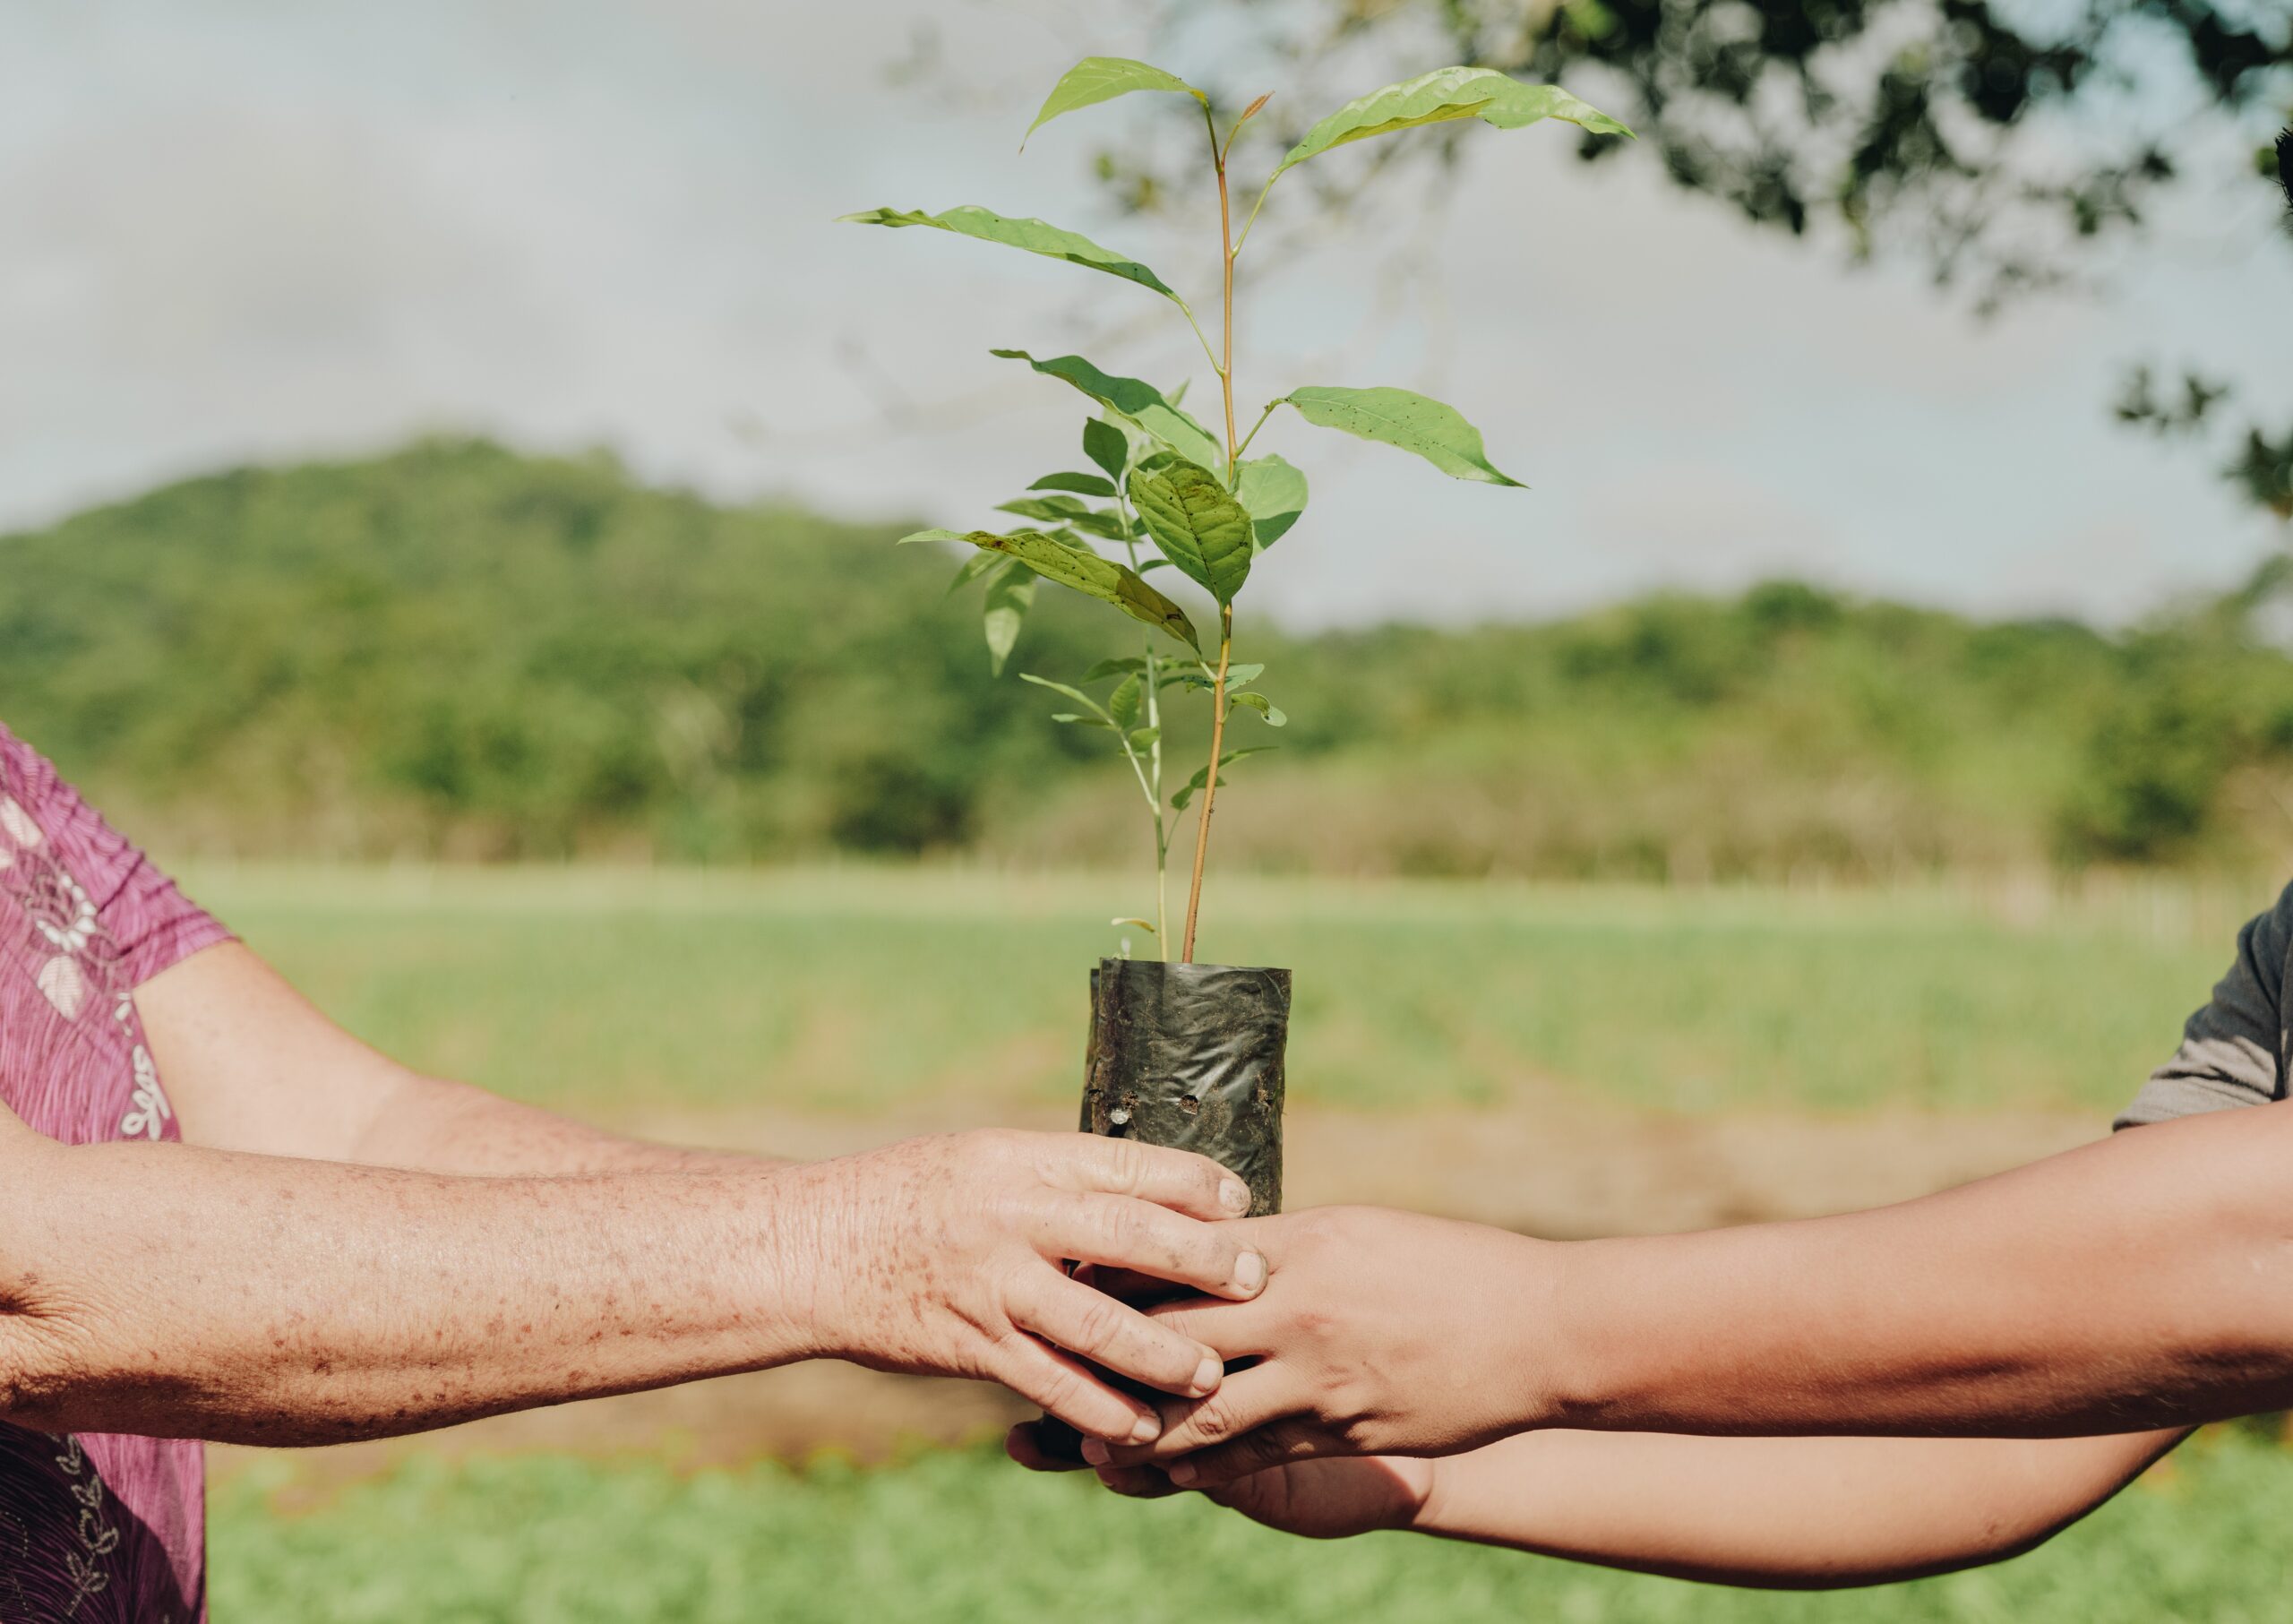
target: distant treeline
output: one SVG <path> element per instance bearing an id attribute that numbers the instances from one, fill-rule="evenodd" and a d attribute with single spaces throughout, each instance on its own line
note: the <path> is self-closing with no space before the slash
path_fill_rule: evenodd
<path id="1" fill-rule="evenodd" d="M 241 470 L 182 483 L 0 542 L 0 719 L 47 751 L 136 831 L 177 852 L 516 858 L 597 855 L 728 862 L 965 849 L 1029 861 L 1133 861 L 1141 852 L 1135 786 L 1098 753 L 1104 735 L 1050 725 L 1043 692 L 989 673 L 973 600 L 944 594 L 955 561 L 780 506 L 732 509 L 637 483 L 610 459 L 534 459 L 479 441 L 426 442 L 375 460 Z M 1268 868 L 1654 878 L 1902 877 L 1924 871 L 2137 863 L 2258 864 L 2293 849 L 2293 664 L 2256 629 L 2273 575 L 2249 590 L 2114 636 L 2065 620 L 1986 623 L 1777 582 L 1725 601 L 1662 595 L 1554 623 L 1445 631 L 1406 626 L 1254 640 L 1267 691 L 1292 720 L 1279 735 L 1246 716 L 1247 741 L 1284 747 L 1235 769 L 1220 806 L 1223 855 Z M 1065 679 L 1134 644 L 1138 628 L 1095 605 L 1044 593 L 1011 665 Z M 1193 755 L 1192 716 L 1173 726 L 1173 747 Z"/>

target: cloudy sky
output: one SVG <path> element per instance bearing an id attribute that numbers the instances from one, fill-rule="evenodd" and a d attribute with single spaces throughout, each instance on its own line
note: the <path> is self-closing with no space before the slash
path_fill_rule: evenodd
<path id="1" fill-rule="evenodd" d="M 983 353 L 991 345 L 1090 352 L 1109 367 L 1175 379 L 1196 351 L 1161 301 L 1112 281 L 948 236 L 831 225 L 855 207 L 978 202 L 1094 231 L 1197 287 L 1214 254 L 1107 214 L 1086 174 L 1095 139 L 1163 111 L 1137 98 L 1095 132 L 1071 119 L 1015 150 L 1034 101 L 1077 55 L 1143 47 L 1111 0 L 554 1 L 115 0 L 0 10 L 0 529 L 235 460 L 367 451 L 425 429 L 478 429 L 542 449 L 610 444 L 648 476 L 734 496 L 777 492 L 843 513 L 968 523 L 1036 471 L 1071 461 L 1078 399 Z M 1392 291 L 1389 220 L 1331 245 L 1344 263 L 1273 265 L 1243 301 L 1239 395 L 1253 406 L 1296 382 L 1399 383 L 1454 400 L 1530 493 L 1454 484 L 1396 452 L 1284 422 L 1263 438 L 1311 474 L 1317 507 L 1253 582 L 1267 605 L 1300 623 L 1546 613 L 1662 583 L 1724 587 L 1779 571 L 1986 611 L 2136 614 L 2168 593 L 2233 578 L 2274 542 L 2203 465 L 2114 430 L 2104 408 L 2127 360 L 2194 361 L 2250 379 L 2293 380 L 2293 256 L 2260 211 L 2184 209 L 2150 246 L 2116 259 L 2107 296 L 2037 304 L 1986 326 L 1903 270 L 1847 274 L 1834 253 L 1759 236 L 1635 164 L 1580 168 L 1556 131 L 1473 132 L 1464 205 L 1445 219 L 1438 274 Z M 919 87 L 891 73 L 927 23 L 943 44 L 937 77 Z"/>

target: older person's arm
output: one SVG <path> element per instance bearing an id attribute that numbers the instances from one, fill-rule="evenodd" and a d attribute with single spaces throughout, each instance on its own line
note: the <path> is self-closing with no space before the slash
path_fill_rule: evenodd
<path id="1" fill-rule="evenodd" d="M 249 948 L 234 941 L 206 949 L 152 977 L 136 990 L 137 1009 L 187 1142 L 219 1148 L 450 1173 L 500 1175 L 657 1171 L 755 1171 L 768 1163 L 758 1157 L 657 1145 L 618 1136 L 548 1111 L 508 1100 L 465 1083 L 423 1075 L 374 1050 L 324 1017 Z"/>
<path id="2" fill-rule="evenodd" d="M 1154 1412 L 1085 1366 L 1084 1359 L 1169 1393 L 1214 1389 L 1219 1367 L 1202 1347 L 1067 1277 L 1063 1259 L 1100 1259 L 1226 1292 L 1250 1290 L 1264 1276 L 1224 1217 L 1247 1203 L 1241 1186 L 1205 1158 L 1083 1136 L 983 1132 L 915 1141 L 823 1164 L 531 1177 L 468 1177 L 144 1142 L 61 1146 L 0 1110 L 0 1420 L 34 1428 L 302 1445 L 405 1432 L 504 1411 L 817 1357 L 1000 1381 L 1095 1437 L 1149 1438 Z"/>

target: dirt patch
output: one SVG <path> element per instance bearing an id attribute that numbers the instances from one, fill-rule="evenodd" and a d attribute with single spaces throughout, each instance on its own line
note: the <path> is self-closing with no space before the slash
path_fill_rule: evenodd
<path id="1" fill-rule="evenodd" d="M 1833 1121 L 1777 1114 L 1702 1119 L 1629 1114 L 1568 1098 L 1488 1110 L 1442 1109 L 1407 1115 L 1293 1110 L 1286 1125 L 1289 1204 L 1293 1207 L 1354 1201 L 1405 1207 L 1554 1238 L 1660 1233 L 1831 1213 L 1906 1199 L 1958 1184 L 2100 1138 L 2106 1126 L 2084 1115 L 2028 1113 L 1954 1117 L 1902 1113 Z M 324 1484 L 375 1473 L 407 1455 L 558 1449 L 665 1457 L 699 1466 L 764 1457 L 795 1459 L 830 1448 L 877 1461 L 916 1445 L 957 1443 L 998 1433 L 1028 1411 L 998 1388 L 890 1376 L 836 1363 L 820 1363 L 489 1419 L 422 1437 L 299 1452 L 305 1483 Z M 670 1142 L 813 1159 L 863 1150 L 902 1137 L 980 1125 L 978 1112 L 950 1108 L 864 1117 L 777 1113 L 657 1113 L 615 1125 Z M 1010 1126 L 1070 1130 L 1073 1111 L 1006 1112 Z M 265 1452 L 217 1447 L 212 1462 L 225 1471 Z"/>

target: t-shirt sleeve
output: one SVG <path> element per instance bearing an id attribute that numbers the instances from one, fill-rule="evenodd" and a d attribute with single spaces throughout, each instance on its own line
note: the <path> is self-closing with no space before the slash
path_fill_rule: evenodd
<path id="1" fill-rule="evenodd" d="M 185 897 L 170 877 L 88 805 L 47 760 L 0 727 L 0 795 L 13 797 L 51 846 L 63 867 L 86 890 L 115 949 L 128 985 L 138 985 L 202 949 L 233 939 L 229 930 Z"/>
<path id="2" fill-rule="evenodd" d="M 2189 1016 L 2179 1048 L 2153 1074 L 2113 1125 L 2121 1129 L 2235 1107 L 2270 1104 L 2286 1097 L 2286 1061 L 2281 1008 L 2289 946 L 2293 946 L 2293 886 L 2289 886 L 2271 910 L 2252 920 L 2239 932 L 2237 958 L 2214 989 L 2210 1001 Z"/>

